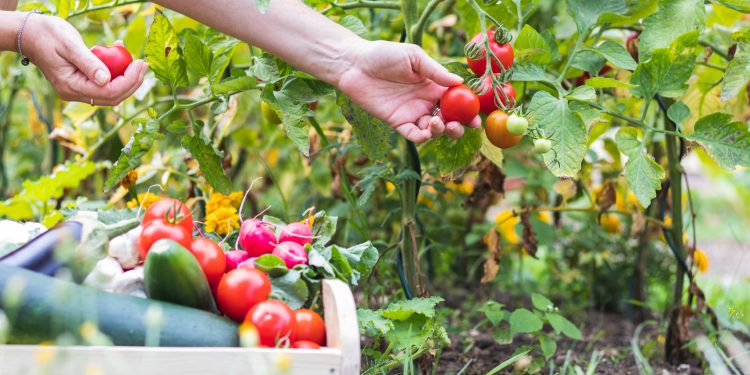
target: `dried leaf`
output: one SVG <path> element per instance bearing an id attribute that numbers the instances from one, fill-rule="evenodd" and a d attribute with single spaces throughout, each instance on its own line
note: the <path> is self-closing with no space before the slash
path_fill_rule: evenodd
<path id="1" fill-rule="evenodd" d="M 599 206 L 602 212 L 607 211 L 616 201 L 616 189 L 614 183 L 609 179 L 604 185 L 600 194 L 597 199 L 597 203 Z"/>
<path id="2" fill-rule="evenodd" d="M 487 284 L 494 280 L 499 270 L 499 262 L 502 256 L 500 249 L 499 233 L 493 227 L 487 232 L 483 238 L 485 244 L 487 245 L 488 255 L 487 259 L 484 264 L 484 273 L 480 282 L 483 284 Z"/>
<path id="3" fill-rule="evenodd" d="M 523 225 L 522 240 L 522 244 L 527 254 L 535 258 L 536 258 L 536 253 L 538 249 L 538 242 L 530 222 L 531 210 L 524 210 L 521 214 L 521 224 Z"/>
<path id="4" fill-rule="evenodd" d="M 504 188 L 505 176 L 500 168 L 488 159 L 481 155 L 481 161 L 476 165 L 479 172 L 478 179 L 471 194 L 466 198 L 465 203 L 467 207 L 488 207 L 494 192 L 504 194 Z"/>
<path id="5" fill-rule="evenodd" d="M 577 191 L 577 187 L 575 181 L 572 179 L 564 178 L 556 182 L 553 187 L 556 193 L 563 197 L 564 201 L 566 201 L 571 198 L 575 196 Z"/>

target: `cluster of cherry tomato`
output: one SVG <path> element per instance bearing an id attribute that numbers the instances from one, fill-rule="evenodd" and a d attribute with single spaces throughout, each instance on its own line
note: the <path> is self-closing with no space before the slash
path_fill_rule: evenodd
<path id="1" fill-rule="evenodd" d="M 282 301 L 268 300 L 272 287 L 271 281 L 266 273 L 256 268 L 254 262 L 256 258 L 266 254 L 272 254 L 282 259 L 288 268 L 307 263 L 307 253 L 303 246 L 312 241 L 312 232 L 306 223 L 292 223 L 283 228 L 278 239 L 273 231 L 257 219 L 244 220 L 239 233 L 239 242 L 244 250 L 225 251 L 213 240 L 201 237 L 193 238 L 193 218 L 187 206 L 178 200 L 166 197 L 155 202 L 147 209 L 142 221 L 142 231 L 136 242 L 141 261 L 145 260 L 152 245 L 160 239 L 170 239 L 185 247 L 196 258 L 211 288 L 220 311 L 229 318 L 255 328 L 258 334 L 259 347 L 275 347 L 281 345 L 289 345 L 294 348 L 319 348 L 325 344 L 325 324 L 321 316 L 314 311 L 306 309 L 293 310 Z"/>

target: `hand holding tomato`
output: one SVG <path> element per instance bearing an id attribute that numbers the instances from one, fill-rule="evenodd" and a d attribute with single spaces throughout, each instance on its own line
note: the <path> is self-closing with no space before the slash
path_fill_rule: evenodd
<path id="1" fill-rule="evenodd" d="M 128 67 L 133 61 L 132 57 L 122 43 L 116 43 L 112 46 L 101 46 L 97 45 L 91 48 L 91 52 L 101 60 L 107 67 L 110 73 L 111 79 L 114 79 L 118 77 L 123 76 Z"/>

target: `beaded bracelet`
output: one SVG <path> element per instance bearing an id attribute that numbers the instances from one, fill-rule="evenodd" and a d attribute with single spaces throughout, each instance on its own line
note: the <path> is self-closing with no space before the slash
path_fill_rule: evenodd
<path id="1" fill-rule="evenodd" d="M 28 58 L 23 54 L 22 49 L 21 42 L 22 38 L 22 34 L 26 23 L 31 14 L 38 14 L 41 12 L 38 10 L 34 10 L 28 13 L 24 18 L 17 35 L 17 45 L 19 54 L 22 56 L 21 65 L 27 66 L 30 62 Z"/>

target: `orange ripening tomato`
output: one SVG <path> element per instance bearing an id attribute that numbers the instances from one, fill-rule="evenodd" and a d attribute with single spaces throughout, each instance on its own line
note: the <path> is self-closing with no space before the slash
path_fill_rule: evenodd
<path id="1" fill-rule="evenodd" d="M 489 115 L 485 123 L 485 132 L 490 142 L 497 147 L 505 149 L 515 146 L 522 138 L 522 136 L 517 136 L 510 133 L 507 128 L 507 123 L 509 115 L 505 112 L 501 110 L 496 110 Z"/>

